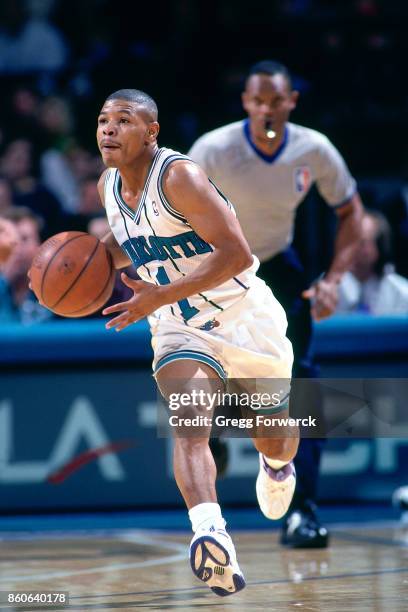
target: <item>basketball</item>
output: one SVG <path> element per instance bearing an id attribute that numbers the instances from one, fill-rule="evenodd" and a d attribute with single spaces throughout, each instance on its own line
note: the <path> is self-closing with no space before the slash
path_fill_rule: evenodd
<path id="1" fill-rule="evenodd" d="M 65 317 L 83 317 L 98 311 L 106 302 L 112 294 L 115 279 L 115 271 L 110 253 L 102 242 L 92 235 L 77 231 L 68 231 L 54 235 L 42 244 L 33 260 L 30 272 L 31 286 L 38 300 L 52 312 Z"/>

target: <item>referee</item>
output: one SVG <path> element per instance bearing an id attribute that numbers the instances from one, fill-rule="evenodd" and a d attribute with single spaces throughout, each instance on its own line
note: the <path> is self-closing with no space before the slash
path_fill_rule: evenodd
<path id="1" fill-rule="evenodd" d="M 296 108 L 299 93 L 293 89 L 290 75 L 286 67 L 274 61 L 262 61 L 252 67 L 246 80 L 241 102 L 248 116 L 245 120 L 232 123 L 205 134 L 196 141 L 189 152 L 189 156 L 201 166 L 233 203 L 245 235 L 253 252 L 260 259 L 261 265 L 258 274 L 269 286 L 286 311 L 288 320 L 288 336 L 292 342 L 295 356 L 293 376 L 307 378 L 316 376 L 310 353 L 312 318 L 318 321 L 331 315 L 336 307 L 339 281 L 350 266 L 358 240 L 362 215 L 362 204 L 356 189 L 356 184 L 339 152 L 325 135 L 314 130 L 289 122 L 290 113 Z M 325 201 L 336 213 L 338 220 L 333 259 L 326 274 L 309 287 L 304 270 L 292 244 L 296 210 L 314 183 Z M 297 489 L 284 523 L 281 542 L 292 547 L 327 547 L 329 534 L 316 515 L 317 484 L 322 440 L 303 438 L 295 462 L 297 473 Z"/>

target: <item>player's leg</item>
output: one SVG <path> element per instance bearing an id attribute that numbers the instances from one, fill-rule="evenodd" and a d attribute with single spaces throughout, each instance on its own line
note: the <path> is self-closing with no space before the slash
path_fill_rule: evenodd
<path id="1" fill-rule="evenodd" d="M 215 487 L 216 469 L 208 444 L 210 425 L 205 426 L 206 421 L 201 427 L 181 426 L 171 428 L 174 434 L 174 473 L 176 481 L 188 509 L 190 509 L 200 503 L 216 503 L 217 499 Z M 205 400 L 189 405 L 181 405 L 172 413 L 181 423 L 181 419 L 199 417 L 210 420 L 213 412 L 206 398 L 222 391 L 223 387 L 223 382 L 211 366 L 192 360 L 177 360 L 169 363 L 161 368 L 156 374 L 156 378 L 159 389 L 164 398 L 181 395 L 193 397 L 193 392 L 200 392 Z"/>
<path id="2" fill-rule="evenodd" d="M 227 443 L 220 437 L 212 437 L 209 442 L 209 446 L 216 466 L 217 478 L 223 478 L 226 474 L 229 462 L 229 451 Z"/>
<path id="3" fill-rule="evenodd" d="M 193 398 L 190 404 L 180 406 L 177 410 L 178 419 L 201 417 L 203 424 L 198 427 L 187 426 L 174 429 L 174 473 L 177 484 L 188 508 L 194 534 L 190 547 L 190 562 L 194 574 L 220 596 L 232 594 L 244 588 L 245 581 L 236 559 L 235 549 L 230 537 L 225 530 L 225 524 L 217 498 L 215 486 L 216 468 L 208 443 L 211 430 L 212 405 L 211 398 L 224 389 L 224 383 L 212 366 L 194 360 L 185 359 L 172 361 L 161 367 L 159 362 L 155 377 L 161 393 L 165 399 L 183 394 L 184 398 Z"/>
<path id="4" fill-rule="evenodd" d="M 253 286 L 246 299 L 246 311 L 235 334 L 237 341 L 234 347 L 224 349 L 224 357 L 234 378 L 229 380 L 229 390 L 239 397 L 239 404 L 242 414 L 251 424 L 248 430 L 259 453 L 260 466 L 256 486 L 257 495 L 261 510 L 268 518 L 275 519 L 282 517 L 287 510 L 293 496 L 296 482 L 295 472 L 292 461 L 297 452 L 299 435 L 298 428 L 290 426 L 288 409 L 293 358 L 292 346 L 285 334 L 287 326 L 286 316 L 282 307 L 262 281 Z"/>
<path id="5" fill-rule="evenodd" d="M 318 374 L 310 350 L 312 330 L 312 322 L 309 302 L 301 298 L 301 292 L 309 286 L 303 268 L 293 248 L 262 264 L 258 273 L 272 289 L 275 295 L 285 309 L 288 321 L 287 335 L 293 344 L 294 356 L 293 376 L 299 378 L 315 378 Z M 294 547 L 325 547 L 328 543 L 328 533 L 326 528 L 320 524 L 316 511 L 317 488 L 321 455 L 324 440 L 315 438 L 302 438 L 294 462 L 297 478 L 296 490 L 283 527 L 281 543 Z M 311 411 L 311 416 L 318 416 L 321 421 L 320 403 L 315 397 L 313 402 L 305 400 L 304 393 L 301 398 L 293 398 L 293 402 L 303 402 L 301 409 L 306 401 Z"/>
<path id="6" fill-rule="evenodd" d="M 289 507 L 295 491 L 296 483 L 296 474 L 293 461 L 297 451 L 299 442 L 299 435 L 298 428 L 282 424 L 289 417 L 289 413 L 286 409 L 278 412 L 265 410 L 257 411 L 256 419 L 254 428 L 250 430 L 254 444 L 259 453 L 259 471 L 256 483 L 257 498 L 261 510 L 267 518 L 275 520 L 283 517 Z"/>

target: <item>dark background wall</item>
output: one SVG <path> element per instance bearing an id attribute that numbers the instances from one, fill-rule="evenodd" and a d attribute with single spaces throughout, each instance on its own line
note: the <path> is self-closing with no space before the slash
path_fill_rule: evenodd
<path id="1" fill-rule="evenodd" d="M 159 105 L 161 129 L 160 144 L 186 151 L 197 137 L 206 131 L 243 117 L 240 95 L 245 74 L 251 64 L 265 58 L 278 59 L 288 65 L 301 98 L 292 120 L 325 132 L 342 153 L 358 181 L 366 205 L 385 211 L 395 229 L 397 241 L 403 242 L 404 231 L 400 227 L 405 215 L 399 193 L 407 175 L 407 118 L 408 88 L 406 76 L 408 3 L 403 0 L 259 0 L 255 3 L 238 0 L 179 0 L 148 2 L 97 0 L 3 0 L 0 8 L 0 155 L 14 138 L 30 138 L 34 144 L 34 157 L 39 167 L 42 154 L 51 146 L 68 153 L 70 147 L 79 147 L 96 157 L 95 130 L 97 113 L 106 96 L 118 88 L 129 87 L 144 89 L 156 99 Z M 26 26 L 40 16 L 66 51 L 64 57 L 52 68 L 22 60 L 17 67 L 2 59 L 2 39 L 18 38 Z M 308 226 L 307 236 L 296 237 L 312 278 L 328 262 L 334 221 L 314 196 L 305 213 L 300 211 L 302 226 Z M 16 94 L 21 88 L 30 90 L 41 103 L 54 96 L 62 98 L 67 107 L 70 125 L 63 136 L 51 133 L 17 111 Z M 46 55 L 54 52 L 47 38 L 37 32 L 32 43 Z M 397 262 L 399 271 L 406 274 L 403 263 Z"/>

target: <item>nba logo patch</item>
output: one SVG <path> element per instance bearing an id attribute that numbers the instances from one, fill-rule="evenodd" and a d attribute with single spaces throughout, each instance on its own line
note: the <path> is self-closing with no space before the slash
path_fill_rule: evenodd
<path id="1" fill-rule="evenodd" d="M 152 201 L 152 205 L 153 211 L 156 216 L 159 216 L 159 212 L 155 201 L 153 199 Z"/>
<path id="2" fill-rule="evenodd" d="M 308 166 L 302 166 L 295 168 L 294 175 L 294 184 L 296 193 L 302 193 L 306 192 L 309 188 L 311 183 L 311 175 L 310 170 Z"/>

